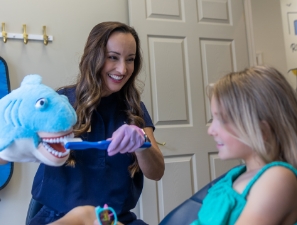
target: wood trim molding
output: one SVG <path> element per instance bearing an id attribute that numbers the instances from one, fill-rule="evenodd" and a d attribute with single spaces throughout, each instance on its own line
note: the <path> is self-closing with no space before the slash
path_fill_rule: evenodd
<path id="1" fill-rule="evenodd" d="M 256 54 L 254 41 L 253 24 L 252 17 L 251 0 L 243 0 L 244 2 L 244 9 L 246 22 L 246 26 L 247 38 L 248 46 L 249 62 L 250 66 L 254 66 L 257 65 L 256 58 Z"/>

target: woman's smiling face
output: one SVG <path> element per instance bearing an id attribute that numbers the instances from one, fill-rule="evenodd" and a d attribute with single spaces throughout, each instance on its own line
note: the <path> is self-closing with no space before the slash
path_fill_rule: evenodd
<path id="1" fill-rule="evenodd" d="M 130 78 L 134 70 L 134 62 L 136 54 L 136 43 L 134 37 L 129 33 L 124 33 L 117 31 L 112 33 L 108 40 L 106 47 L 106 54 L 105 62 L 102 69 L 101 74 L 105 84 L 103 90 L 102 96 L 108 96 L 113 93 L 120 91 L 121 89 Z"/>

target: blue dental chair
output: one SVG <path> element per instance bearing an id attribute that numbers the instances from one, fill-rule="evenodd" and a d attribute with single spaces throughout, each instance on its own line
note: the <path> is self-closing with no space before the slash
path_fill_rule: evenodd
<path id="1" fill-rule="evenodd" d="M 188 225 L 198 218 L 198 212 L 202 206 L 202 202 L 204 198 L 208 192 L 208 189 L 211 187 L 218 181 L 225 176 L 226 173 L 225 173 L 208 184 L 201 189 L 193 195 L 193 196 L 186 200 L 174 209 L 168 214 L 164 217 L 164 219 L 158 224 L 161 225 Z"/>

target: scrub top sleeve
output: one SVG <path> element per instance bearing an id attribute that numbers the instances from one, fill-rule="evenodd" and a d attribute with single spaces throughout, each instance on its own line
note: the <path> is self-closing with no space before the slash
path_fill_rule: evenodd
<path id="1" fill-rule="evenodd" d="M 58 90 L 57 89 L 57 93 L 61 95 L 66 95 L 65 92 L 65 88 L 63 88 Z"/>
<path id="2" fill-rule="evenodd" d="M 143 102 L 141 102 L 140 105 L 143 112 L 143 118 L 145 122 L 144 128 L 145 127 L 152 127 L 154 132 L 155 128 L 155 127 L 149 114 Z"/>
<path id="3" fill-rule="evenodd" d="M 57 93 L 61 95 L 65 95 L 68 99 L 71 105 L 73 106 L 75 101 L 75 88 L 63 88 L 57 91 Z"/>

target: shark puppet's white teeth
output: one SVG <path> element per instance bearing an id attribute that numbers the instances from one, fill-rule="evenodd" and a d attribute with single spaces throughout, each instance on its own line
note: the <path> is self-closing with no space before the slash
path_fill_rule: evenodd
<path id="1" fill-rule="evenodd" d="M 65 149 L 64 147 L 64 143 L 65 139 L 73 138 L 75 134 L 71 133 L 64 136 L 58 137 L 43 137 L 42 139 L 42 143 L 45 149 L 50 153 L 56 157 L 61 158 L 66 156 L 69 154 L 69 150 Z"/>

